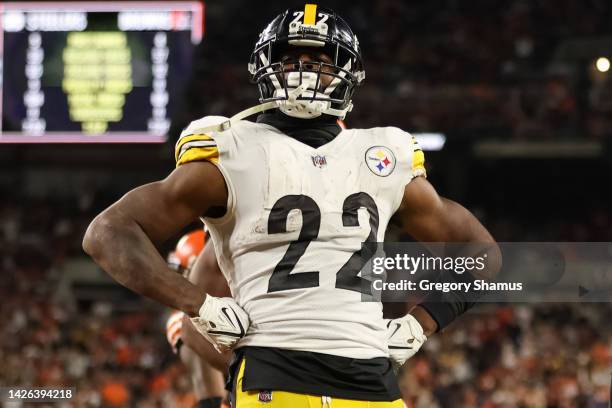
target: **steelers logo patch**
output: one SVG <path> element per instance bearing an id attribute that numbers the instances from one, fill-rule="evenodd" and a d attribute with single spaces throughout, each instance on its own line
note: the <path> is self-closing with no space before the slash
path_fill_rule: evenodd
<path id="1" fill-rule="evenodd" d="M 373 146 L 366 151 L 365 156 L 365 161 L 369 169 L 376 175 L 382 177 L 386 177 L 392 173 L 396 164 L 396 160 L 392 152 L 389 148 L 381 146 Z"/>

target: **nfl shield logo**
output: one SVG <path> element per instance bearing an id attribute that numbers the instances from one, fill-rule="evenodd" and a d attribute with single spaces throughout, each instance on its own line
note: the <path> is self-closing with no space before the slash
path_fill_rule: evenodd
<path id="1" fill-rule="evenodd" d="M 312 156 L 311 158 L 314 166 L 317 167 L 321 168 L 327 164 L 326 157 L 321 155 L 315 155 L 317 156 Z"/>
<path id="2" fill-rule="evenodd" d="M 258 396 L 258 400 L 261 402 L 271 402 L 272 400 L 272 391 L 260 391 Z"/>

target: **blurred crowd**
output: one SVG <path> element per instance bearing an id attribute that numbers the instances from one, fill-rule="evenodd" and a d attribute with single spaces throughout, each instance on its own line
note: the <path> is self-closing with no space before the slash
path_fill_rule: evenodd
<path id="1" fill-rule="evenodd" d="M 85 194 L 74 200 L 30 199 L 19 204 L 8 200 L 0 205 L 0 316 L 0 385 L 77 387 L 75 406 L 92 407 L 191 407 L 195 401 L 185 369 L 172 354 L 165 340 L 164 322 L 167 311 L 151 303 L 138 302 L 130 307 L 115 301 L 75 299 L 62 283 L 63 267 L 68 260 L 81 255 L 80 239 L 89 220 L 107 202 L 104 198 L 90 199 Z M 399 379 L 408 407 L 483 407 L 487 408 L 524 407 L 577 407 L 600 408 L 607 406 L 612 346 L 612 307 L 608 304 L 483 305 L 439 335 L 431 337 L 421 353 L 410 362 Z"/>
<path id="2" fill-rule="evenodd" d="M 607 48 L 594 45 L 611 32 L 612 3 L 605 0 L 470 1 L 442 0 L 411 2 L 396 0 L 342 2 L 331 0 L 324 3 L 347 19 L 360 39 L 366 64 L 366 81 L 355 97 L 355 109 L 348 117 L 348 126 L 361 127 L 392 125 L 411 131 L 441 131 L 457 137 L 553 140 L 575 138 L 602 140 L 612 134 L 612 73 L 597 72 L 594 62 L 598 56 L 606 56 Z M 226 7 L 207 7 L 207 34 L 195 66 L 193 83 L 188 90 L 187 106 L 176 119 L 182 124 L 190 118 L 211 114 L 231 115 L 255 103 L 256 87 L 248 85 L 246 64 L 259 30 L 277 13 L 287 7 L 287 3 L 278 0 L 270 1 L 263 7 L 245 9 L 240 0 L 229 0 Z M 242 26 L 245 30 L 226 30 L 233 25 Z M 586 41 L 577 45 L 573 40 Z M 252 27 L 255 20 L 260 26 Z"/>
<path id="3" fill-rule="evenodd" d="M 506 306 L 484 305 L 449 328 L 444 334 L 435 336 L 428 340 L 423 351 L 407 363 L 400 378 L 400 386 L 405 399 L 415 408 L 459 407 L 505 408 L 524 407 L 560 407 L 608 408 L 611 373 L 612 329 L 612 307 L 608 304 L 542 304 Z"/>
<path id="4" fill-rule="evenodd" d="M 84 193 L 78 200 L 27 199 L 27 206 L 8 199 L 0 205 L 0 313 L 4 317 L 0 321 L 0 384 L 39 387 L 76 387 L 76 398 L 65 404 L 56 404 L 52 406 L 103 407 L 135 406 L 144 407 L 191 407 L 195 402 L 189 378 L 184 368 L 172 354 L 165 337 L 165 320 L 169 311 L 159 306 L 140 302 L 136 307 L 114 301 L 77 299 L 63 277 L 63 267 L 70 258 L 82 255 L 80 244 L 86 225 L 107 200 L 99 198 L 101 203 L 95 204 L 93 199 Z"/>
<path id="5" fill-rule="evenodd" d="M 98 303 L 89 310 L 70 311 L 52 300 L 53 285 L 47 285 L 48 290 L 31 291 L 25 288 L 29 285 L 23 282 L 19 290 L 12 289 L 0 291 L 3 300 L 0 310 L 8 317 L 0 326 L 0 383 L 6 386 L 67 388 L 74 387 L 76 396 L 65 404 L 58 404 L 52 406 L 101 407 L 192 407 L 196 401 L 191 390 L 191 384 L 185 370 L 170 354 L 160 322 L 163 311 L 113 312 L 112 304 Z"/>

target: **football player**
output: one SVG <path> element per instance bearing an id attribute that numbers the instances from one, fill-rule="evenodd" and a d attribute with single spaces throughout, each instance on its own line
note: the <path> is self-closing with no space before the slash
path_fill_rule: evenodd
<path id="1" fill-rule="evenodd" d="M 227 353 L 223 354 L 217 353 L 207 341 L 201 336 L 188 336 L 189 327 L 185 325 L 186 335 L 183 334 L 183 324 L 184 312 L 175 309 L 170 315 L 166 324 L 166 331 L 167 339 L 174 353 L 178 355 L 183 363 L 187 368 L 191 377 L 198 408 L 220 408 L 226 393 L 224 385 L 225 380 L 223 375 L 227 370 L 229 359 Z M 200 229 L 184 235 L 178 242 L 175 249 L 168 257 L 168 266 L 195 284 L 201 286 L 209 293 L 217 294 L 220 290 L 223 295 L 229 292 L 223 278 L 217 271 L 216 265 L 206 265 L 205 256 L 199 257 L 205 246 L 206 236 L 204 230 Z M 207 246 L 212 248 L 212 244 Z"/>
<path id="2" fill-rule="evenodd" d="M 360 47 L 356 37 L 342 17 L 309 3 L 304 8 L 288 10 L 279 15 L 261 32 L 247 67 L 260 92 L 260 105 L 231 117 L 205 117 L 191 123 L 181 134 L 175 153 L 177 167 L 166 179 L 134 189 L 98 216 L 89 226 L 83 245 L 86 252 L 115 279 L 126 287 L 188 313 L 196 328 L 221 351 L 237 346 L 230 371 L 232 406 L 309 407 L 403 407 L 394 370 L 418 350 L 425 340 L 475 304 L 473 299 L 457 292 L 444 299 L 427 299 L 402 318 L 384 322 L 381 303 L 361 301 L 370 294 L 370 283 L 359 274 L 363 265 L 362 242 L 382 241 L 391 218 L 394 214 L 404 232 L 422 242 L 467 242 L 490 243 L 489 260 L 498 257 L 493 238 L 471 213 L 457 203 L 440 197 L 425 177 L 424 156 L 413 137 L 399 128 L 343 129 L 336 123 L 352 109 L 352 96 L 365 77 Z M 219 264 L 235 299 L 214 297 L 177 275 L 169 274 L 154 246 L 199 215 L 206 220 Z M 239 120 L 264 109 L 255 122 Z"/>

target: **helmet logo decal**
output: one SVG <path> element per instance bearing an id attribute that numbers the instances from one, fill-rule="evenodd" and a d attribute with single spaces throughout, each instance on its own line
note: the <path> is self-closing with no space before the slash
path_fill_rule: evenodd
<path id="1" fill-rule="evenodd" d="M 329 19 L 330 15 L 325 13 L 317 13 L 317 4 L 306 4 L 304 10 L 305 11 L 295 11 L 293 14 L 294 19 L 289 23 L 289 31 L 291 35 L 311 35 L 326 36 L 328 32 L 328 26 L 325 22 Z M 296 45 L 317 46 L 325 46 L 324 42 L 309 40 L 311 41 L 299 41 L 294 44 Z M 317 17 L 321 18 L 317 23 Z"/>
<path id="2" fill-rule="evenodd" d="M 395 168 L 396 162 L 395 156 L 389 148 L 382 146 L 373 146 L 368 149 L 365 154 L 365 161 L 369 169 L 376 175 L 381 177 L 385 177 L 391 174 Z"/>

